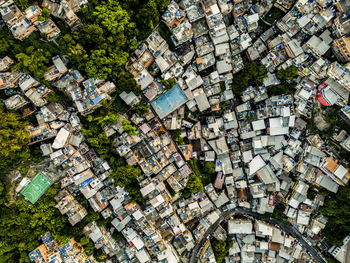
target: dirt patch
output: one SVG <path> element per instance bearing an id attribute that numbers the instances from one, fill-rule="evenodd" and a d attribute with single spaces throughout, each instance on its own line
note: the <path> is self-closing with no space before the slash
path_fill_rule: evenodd
<path id="1" fill-rule="evenodd" d="M 324 115 L 322 114 L 322 110 L 319 105 L 315 105 L 314 114 L 313 119 L 314 117 L 314 122 L 317 128 L 321 131 L 325 131 L 330 128 L 330 124 L 326 122 Z"/>

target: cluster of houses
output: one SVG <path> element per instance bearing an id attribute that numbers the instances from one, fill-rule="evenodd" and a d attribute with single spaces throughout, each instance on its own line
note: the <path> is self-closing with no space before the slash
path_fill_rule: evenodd
<path id="1" fill-rule="evenodd" d="M 53 262 L 62 263 L 74 262 L 75 263 L 98 263 L 92 255 L 88 256 L 85 252 L 80 244 L 76 242 L 73 238 L 63 245 L 61 245 L 52 237 L 50 233 L 47 233 L 43 235 L 42 234 L 41 239 L 43 243 L 31 252 L 30 251 L 29 256 L 30 260 L 39 263 Z"/>
<path id="2" fill-rule="evenodd" d="M 58 119 L 63 120 L 68 120 L 69 114 L 65 113 L 64 116 L 58 117 L 65 109 L 61 107 L 60 112 L 54 113 L 55 109 L 50 108 L 53 104 L 48 104 L 48 96 L 53 95 L 52 90 L 45 86 L 29 74 L 24 73 L 18 70 L 13 70 L 9 69 L 16 63 L 10 57 L 4 57 L 0 62 L 0 89 L 5 91 L 9 97 L 4 101 L 6 107 L 11 110 L 19 110 L 25 117 L 38 111 L 37 118 L 41 115 L 48 115 L 47 109 L 55 116 L 49 117 L 40 116 L 41 120 L 38 120 L 39 126 L 45 126 L 45 131 L 41 132 L 31 136 L 33 142 L 41 141 L 47 137 L 46 135 L 53 136 L 53 133 L 58 133 L 58 129 L 64 125 L 62 122 L 53 126 L 48 123 Z M 91 113 L 102 105 L 102 101 L 111 99 L 110 94 L 115 91 L 115 84 L 109 81 L 93 79 L 85 79 L 78 70 L 68 69 L 66 66 L 69 60 L 64 56 L 56 56 L 52 58 L 53 64 L 44 75 L 45 81 L 50 81 L 55 88 L 64 93 L 73 101 L 78 112 L 84 116 Z M 77 123 L 73 124 L 73 128 L 80 124 L 77 118 Z M 72 113 L 73 118 L 77 113 Z"/>
<path id="3" fill-rule="evenodd" d="M 219 208 L 215 201 L 248 208 L 261 214 L 274 212 L 275 204 L 282 202 L 287 206 L 284 212 L 290 222 L 314 244 L 322 238 L 321 230 L 326 226 L 327 219 L 317 215 L 318 208 L 323 205 L 324 197 L 320 194 L 308 199 L 308 191 L 324 188 L 335 194 L 340 187 L 347 185 L 350 177 L 348 160 L 343 160 L 332 147 L 327 147 L 329 141 L 317 134 L 310 134 L 306 125 L 313 119 L 318 121 L 319 115 L 315 110 L 321 106 L 341 106 L 340 115 L 346 123 L 350 123 L 348 102 L 350 89 L 350 35 L 349 4 L 344 1 L 276 1 L 274 5 L 287 14 L 267 30 L 263 32 L 257 23 L 271 8 L 267 3 L 253 5 L 248 1 L 188 1 L 184 0 L 179 2 L 172 1 L 163 16 L 163 20 L 172 34 L 170 39 L 165 39 L 164 29 L 156 29 L 137 49 L 127 65 L 127 70 L 132 73 L 147 99 L 166 130 L 179 130 L 186 144 L 178 146 L 185 160 L 194 158 L 215 163 L 217 176 L 213 185 L 205 186 L 197 205 L 184 204 L 175 210 L 190 220 L 204 215 L 207 208 L 204 195 L 214 188 L 219 192 L 214 199 L 209 198 L 213 203 L 209 209 Z M 259 60 L 266 68 L 268 73 L 262 86 L 256 87 L 250 86 L 239 96 L 234 95 L 230 87 L 233 75 L 241 70 L 245 60 Z M 299 72 L 295 79 L 296 85 L 294 95 L 282 95 L 268 96 L 270 88 L 281 83 L 276 74 L 276 70 L 285 69 L 292 66 L 297 67 Z M 194 239 L 199 239 L 216 219 L 209 214 L 203 218 L 192 233 Z M 344 129 L 330 139 L 348 152 L 350 138 Z M 128 105 L 132 106 L 141 98 L 132 93 L 121 96 Z M 159 79 L 175 79 L 177 84 L 169 90 L 165 89 Z M 139 158 L 140 154 L 122 145 L 127 150 L 126 159 Z M 238 6 L 242 6 L 241 13 L 237 15 Z M 141 121 L 140 128 L 146 125 Z M 138 163 L 142 169 L 144 163 Z"/>
<path id="4" fill-rule="evenodd" d="M 330 2 L 321 0 L 275 1 L 264 1 L 260 4 L 242 0 L 184 0 L 171 2 L 162 18 L 172 36 L 165 40 L 164 29 L 155 29 L 147 39 L 140 44 L 126 66 L 142 89 L 142 97 L 130 92 L 122 92 L 119 97 L 131 108 L 144 99 L 153 107 L 151 112 L 144 114 L 122 115 L 115 124 L 103 127 L 108 138 L 116 133 L 121 134 L 111 143 L 128 165 L 139 166 L 142 172 L 138 179 L 141 194 L 144 199 L 143 205 L 132 202 L 128 193 L 109 178 L 111 168 L 84 140 L 79 114 L 86 116 L 101 106 L 102 100 L 108 100 L 116 87 L 112 82 L 105 80 L 85 79 L 77 70 L 67 68 L 68 59 L 63 56 L 52 57 L 53 65 L 44 76 L 54 88 L 66 94 L 73 102 L 74 107 L 68 107 L 62 102 L 50 102 L 49 95 L 55 92 L 42 85 L 34 78 L 17 70 L 9 71 L 14 62 L 9 56 L 0 60 L 0 87 L 10 97 L 3 101 L 7 109 L 20 111 L 25 116 L 35 113 L 37 124 L 28 126 L 32 144 L 39 143 L 44 156 L 48 157 L 54 165 L 64 171 L 64 176 L 59 178 L 62 189 L 55 198 L 60 212 L 66 215 L 73 226 L 84 219 L 88 212 L 74 197 L 80 193 L 86 198 L 94 211 L 112 222 L 112 229 L 94 222 L 85 225 L 84 232 L 98 249 L 122 262 L 189 262 L 192 250 L 205 236 L 206 231 L 221 218 L 222 211 L 244 208 L 260 214 L 273 213 L 278 204 L 284 204 L 288 221 L 313 245 L 322 239 L 322 232 L 328 219 L 316 213 L 325 200 L 321 194 L 310 195 L 311 191 L 323 188 L 335 193 L 350 181 L 349 164 L 327 145 L 329 140 L 308 131 L 307 124 L 316 117 L 323 119 L 315 111 L 316 106 L 341 106 L 340 116 L 350 124 L 350 109 L 348 103 L 350 88 L 349 36 L 350 20 L 347 15 L 350 7 L 345 1 Z M 235 241 L 225 262 L 253 262 L 258 258 L 263 262 L 283 262 L 312 259 L 295 239 L 274 226 L 257 220 L 233 219 L 228 221 L 227 230 L 221 225 L 215 230 L 213 236 L 220 241 L 230 236 Z M 215 163 L 215 179 L 201 191 L 186 198 L 179 198 L 192 172 L 187 160 L 194 159 Z M 232 92 L 231 85 L 234 74 L 242 70 L 246 60 L 259 60 L 269 72 L 260 87 L 248 86 L 239 97 Z M 75 13 L 85 1 L 55 1 L 43 0 L 43 5 L 55 16 L 63 19 L 74 30 L 79 27 L 80 22 Z M 280 83 L 275 71 L 296 66 L 300 74 L 293 80 L 297 83 L 293 95 L 269 95 L 269 89 Z M 0 2 L 2 16 L 15 36 L 18 32 L 12 26 L 23 18 L 26 25 L 38 25 L 22 15 L 41 11 L 39 7 L 23 13 L 10 1 Z M 273 5 L 286 15 L 265 31 L 258 25 Z M 199 262 L 216 262 L 211 243 L 206 241 L 198 258 Z M 342 129 L 331 141 L 350 152 L 350 136 Z M 124 131 L 123 121 L 131 121 L 137 129 L 134 135 Z M 29 255 L 35 261 L 47 254 L 38 248 Z M 175 79 L 176 85 L 167 90 L 160 80 Z M 178 131 L 184 143 L 175 143 L 170 130 Z M 116 232 L 124 237 L 117 242 L 112 236 Z M 62 251 L 52 244 L 53 255 Z"/>
<path id="5" fill-rule="evenodd" d="M 312 262 L 312 259 L 308 253 L 304 250 L 299 242 L 293 237 L 285 233 L 279 228 L 265 222 L 257 220 L 245 218 L 233 218 L 228 220 L 226 230 L 224 225 L 219 225 L 215 230 L 212 235 L 216 240 L 225 241 L 229 236 L 233 242 L 232 246 L 229 250 L 228 254 L 225 258 L 225 262 L 291 262 L 298 261 L 301 257 L 304 262 Z M 215 258 L 211 240 L 207 240 L 204 244 L 201 251 L 198 256 L 201 262 L 215 262 Z"/>
<path id="6" fill-rule="evenodd" d="M 37 4 L 32 5 L 23 11 L 20 10 L 13 0 L 2 0 L 0 3 L 0 12 L 2 16 L 2 19 L 6 24 L 13 35 L 16 39 L 22 40 L 30 36 L 33 31 L 39 30 L 39 32 L 45 34 L 48 40 L 52 40 L 58 37 L 61 31 L 53 21 L 51 18 L 46 19 L 41 17 L 42 13 L 42 8 L 47 8 L 53 16 L 63 19 L 72 31 L 77 30 L 81 25 L 81 21 L 75 13 L 83 6 L 89 2 L 86 0 L 83 1 L 71 0 L 54 1 L 48 0 L 44 0 L 41 7 Z"/>

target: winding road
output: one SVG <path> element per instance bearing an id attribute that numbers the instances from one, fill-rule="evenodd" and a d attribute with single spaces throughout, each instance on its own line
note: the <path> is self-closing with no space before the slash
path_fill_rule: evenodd
<path id="1" fill-rule="evenodd" d="M 285 224 L 277 221 L 273 219 L 267 219 L 259 214 L 243 208 L 236 208 L 222 212 L 219 219 L 212 225 L 209 228 L 205 233 L 203 237 L 196 245 L 193 250 L 190 258 L 189 263 L 193 263 L 197 262 L 198 257 L 200 250 L 203 246 L 204 243 L 207 239 L 215 230 L 218 226 L 220 224 L 224 221 L 226 217 L 238 214 L 245 216 L 250 216 L 256 219 L 264 221 L 270 224 L 278 227 L 282 230 L 295 238 L 304 248 L 308 250 L 308 251 L 315 260 L 320 263 L 327 263 L 318 251 L 306 241 L 304 236 L 300 232 L 290 225 Z"/>

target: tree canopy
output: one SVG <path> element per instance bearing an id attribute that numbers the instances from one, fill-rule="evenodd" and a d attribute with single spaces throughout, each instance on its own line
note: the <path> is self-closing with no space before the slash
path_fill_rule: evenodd
<path id="1" fill-rule="evenodd" d="M 137 177 L 141 175 L 141 171 L 140 168 L 128 165 L 124 166 L 119 167 L 111 172 L 111 176 L 114 180 L 115 184 L 120 186 L 124 187 L 132 183 Z"/>
<path id="2" fill-rule="evenodd" d="M 228 253 L 230 248 L 233 246 L 233 242 L 231 238 L 229 236 L 226 240 L 226 241 L 214 239 L 212 242 L 212 246 L 213 250 L 216 260 L 217 263 L 221 263 L 223 262 L 225 257 Z"/>
<path id="3" fill-rule="evenodd" d="M 252 61 L 245 64 L 243 70 L 242 70 L 236 74 L 234 76 L 232 80 L 232 88 L 235 94 L 240 95 L 249 85 L 251 83 L 261 84 L 266 76 L 267 76 L 267 72 L 265 66 L 259 62 Z"/>
<path id="4" fill-rule="evenodd" d="M 192 194 L 197 193 L 203 190 L 203 185 L 200 179 L 197 175 L 193 174 L 191 174 L 187 182 L 186 189 L 184 190 L 187 190 L 185 195 L 189 197 L 189 194 Z"/>
<path id="5" fill-rule="evenodd" d="M 25 160 L 30 156 L 29 152 L 28 145 L 30 138 L 29 134 L 26 128 L 27 123 L 21 119 L 21 118 L 17 113 L 5 111 L 2 106 L 0 109 L 0 115 L 2 123 L 0 130 L 0 159 L 1 157 L 0 166 L 1 173 L 7 171 L 12 162 L 19 162 Z"/>
<path id="6" fill-rule="evenodd" d="M 165 89 L 171 89 L 175 84 L 176 86 L 176 80 L 172 78 L 170 78 L 166 80 L 162 80 L 162 83 L 165 87 Z"/>
<path id="7" fill-rule="evenodd" d="M 277 77 L 281 80 L 291 80 L 297 76 L 298 75 L 298 71 L 297 67 L 293 66 L 291 66 L 284 69 L 278 70 L 277 73 Z"/>
<path id="8" fill-rule="evenodd" d="M 332 244 L 338 246 L 342 244 L 343 239 L 350 231 L 350 189 L 349 185 L 344 187 L 340 187 L 336 194 L 331 194 L 327 196 L 323 207 L 320 209 L 320 213 L 326 216 L 328 220 L 326 227 L 324 231 L 327 241 Z"/>
<path id="9" fill-rule="evenodd" d="M 36 78 L 42 79 L 44 75 L 44 74 L 48 69 L 47 65 L 48 65 L 51 59 L 51 53 L 42 49 L 37 49 L 33 46 L 29 46 L 25 51 L 25 53 L 20 53 L 16 55 L 18 62 L 15 66 L 17 68 L 21 70 L 26 73 L 30 73 L 32 75 Z"/>
<path id="10" fill-rule="evenodd" d="M 56 203 L 53 198 L 56 194 L 58 189 L 58 185 L 50 187 L 45 194 L 37 201 L 35 205 L 30 205 L 27 201 L 22 198 L 15 203 L 8 207 L 5 205 L 0 206 L 0 262 L 29 262 L 28 253 L 40 245 L 40 236 L 48 231 L 52 233 L 55 238 L 62 243 L 68 241 L 72 236 L 72 231 L 70 225 L 66 216 L 61 215 L 59 211 L 55 207 Z"/>

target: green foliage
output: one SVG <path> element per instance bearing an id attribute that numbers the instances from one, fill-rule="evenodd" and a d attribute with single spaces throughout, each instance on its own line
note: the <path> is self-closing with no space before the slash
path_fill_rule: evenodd
<path id="1" fill-rule="evenodd" d="M 155 26 L 159 23 L 159 19 L 160 15 L 157 9 L 157 5 L 155 0 L 148 0 L 146 4 L 142 7 L 136 15 L 135 18 L 138 23 L 137 22 L 139 29 L 139 33 L 141 38 L 145 38 L 149 33 L 149 32 L 153 30 Z"/>
<path id="2" fill-rule="evenodd" d="M 42 22 L 45 21 L 50 18 L 50 12 L 45 6 L 42 10 L 42 12 L 40 16 L 39 15 L 38 20 Z"/>
<path id="3" fill-rule="evenodd" d="M 120 67 L 126 63 L 128 57 L 128 53 L 119 51 L 117 50 L 108 52 L 103 49 L 99 50 L 92 50 L 89 59 L 86 64 L 85 70 L 89 78 L 103 79 L 116 74 L 120 69 Z"/>
<path id="4" fill-rule="evenodd" d="M 49 8 L 48 10 L 45 6 L 42 10 L 41 16 L 42 16 L 46 19 L 50 18 L 50 13 Z"/>
<path id="5" fill-rule="evenodd" d="M 191 159 L 189 162 L 190 165 L 195 174 L 200 178 L 203 185 L 207 185 L 211 183 L 214 175 L 215 175 L 215 163 L 213 162 L 198 161 L 197 159 Z"/>
<path id="6" fill-rule="evenodd" d="M 337 124 L 340 119 L 338 115 L 340 108 L 339 106 L 334 105 L 334 106 L 326 108 L 323 107 L 323 110 L 324 108 L 326 112 L 325 116 L 325 120 L 330 126 L 323 134 L 324 136 L 329 138 L 333 136 Z"/>
<path id="7" fill-rule="evenodd" d="M 192 173 L 189 177 L 186 187 L 192 195 L 192 193 L 197 193 L 203 190 L 203 186 L 201 181 L 199 177 L 197 175 L 193 174 Z"/>
<path id="8" fill-rule="evenodd" d="M 133 92 L 134 92 L 135 95 L 139 95 L 141 94 L 141 90 L 140 85 L 138 85 L 132 74 L 128 72 L 123 71 L 118 74 L 117 87 L 118 91 L 116 92 L 120 93 L 123 91 L 128 92 L 126 93 Z"/>
<path id="9" fill-rule="evenodd" d="M 313 200 L 319 192 L 313 187 L 310 187 L 307 193 L 307 198 L 310 198 L 308 199 Z"/>
<path id="10" fill-rule="evenodd" d="M 170 79 L 160 81 L 162 82 L 162 84 L 166 87 L 164 88 L 168 90 L 170 89 L 174 86 L 176 85 L 176 80 L 172 78 L 168 78 Z"/>
<path id="11" fill-rule="evenodd" d="M 107 125 L 115 124 L 118 120 L 120 117 L 120 115 L 116 113 L 109 113 L 106 115 L 102 115 L 98 117 L 92 117 L 92 115 L 89 115 L 87 120 L 91 122 L 93 120 L 98 123 L 97 124 L 102 126 Z"/>
<path id="12" fill-rule="evenodd" d="M 279 203 L 275 205 L 275 208 L 273 213 L 267 213 L 266 216 L 271 217 L 276 220 L 283 223 L 288 224 L 289 224 L 288 217 L 283 213 L 285 209 L 285 205 L 281 203 Z"/>
<path id="13" fill-rule="evenodd" d="M 133 183 L 133 181 L 137 179 L 137 177 L 141 175 L 141 170 L 137 167 L 126 165 L 127 166 L 123 166 L 119 167 L 111 172 L 111 178 L 115 179 L 114 180 L 114 183 L 119 186 L 124 187 L 132 183 Z"/>
<path id="14" fill-rule="evenodd" d="M 327 217 L 328 221 L 324 232 L 327 241 L 333 245 L 337 246 L 341 245 L 344 238 L 350 231 L 350 189 L 349 185 L 344 187 L 340 187 L 336 194 L 328 194 L 325 201 L 324 206 L 320 209 L 320 213 Z"/>
<path id="15" fill-rule="evenodd" d="M 1 157 L 0 166 L 0 174 L 4 174 L 15 164 L 17 164 L 22 161 L 27 160 L 30 156 L 29 149 L 27 145 L 30 140 L 29 134 L 26 128 L 27 123 L 23 121 L 17 113 L 4 111 L 3 107 L 0 107 L 0 115 L 2 123 L 0 127 L 0 159 Z"/>
<path id="16" fill-rule="evenodd" d="M 329 263 L 335 263 L 338 262 L 334 259 L 330 257 L 325 257 L 326 261 Z"/>
<path id="17" fill-rule="evenodd" d="M 97 6 L 93 14 L 98 22 L 107 30 L 113 35 L 120 35 L 121 39 L 125 39 L 124 33 L 127 29 L 131 29 L 135 27 L 135 23 L 130 23 L 130 18 L 128 12 L 121 7 L 118 1 L 114 0 L 108 0 Z M 118 45 L 125 43 L 116 43 Z"/>
<path id="18" fill-rule="evenodd" d="M 23 10 L 27 8 L 29 5 L 29 4 L 28 0 L 14 0 L 15 4 L 21 9 Z"/>
<path id="19" fill-rule="evenodd" d="M 81 44 L 82 45 L 89 48 L 93 48 L 92 49 L 100 44 L 105 42 L 106 40 L 104 36 L 104 30 L 97 24 L 84 24 L 81 28 L 79 32 L 75 32 L 74 35 L 76 39 L 78 39 Z"/>
<path id="20" fill-rule="evenodd" d="M 298 71 L 297 67 L 293 66 L 291 66 L 284 69 L 278 70 L 277 72 L 277 76 L 281 81 L 282 82 L 278 85 L 274 86 L 268 88 L 268 94 L 272 96 L 272 95 L 293 94 L 295 90 L 296 83 L 291 81 L 292 80 L 296 77 L 298 76 Z"/>
<path id="21" fill-rule="evenodd" d="M 79 44 L 75 44 L 77 45 L 73 45 L 68 48 L 68 55 L 70 58 L 71 62 L 75 65 L 77 65 L 76 68 L 80 70 L 85 70 L 85 65 L 89 58 L 83 46 Z M 97 69 L 98 68 L 94 69 L 96 71 Z"/>
<path id="22" fill-rule="evenodd" d="M 232 86 L 233 92 L 238 95 L 241 95 L 243 91 L 247 88 L 250 83 L 260 84 L 263 83 L 264 78 L 267 76 L 267 72 L 265 66 L 259 62 L 252 61 L 245 64 L 243 70 L 234 75 Z"/>
<path id="23" fill-rule="evenodd" d="M 175 48 L 174 44 L 171 38 L 172 33 L 171 32 L 169 29 L 164 23 L 160 23 L 159 26 L 159 32 L 162 37 L 162 39 L 163 37 L 169 46 L 170 50 L 174 50 Z"/>
<path id="24" fill-rule="evenodd" d="M 204 171 L 208 174 L 214 174 L 215 172 L 215 163 L 213 162 L 203 162 L 201 163 L 202 171 Z"/>
<path id="25" fill-rule="evenodd" d="M 2 196 L 4 192 L 5 188 L 3 183 L 2 182 L 1 180 L 0 182 L 0 196 Z"/>
<path id="26" fill-rule="evenodd" d="M 95 212 L 91 207 L 92 206 L 89 206 L 88 211 L 88 213 L 85 218 L 85 221 L 88 223 L 95 221 L 98 221 L 100 218 L 100 214 Z"/>
<path id="27" fill-rule="evenodd" d="M 293 94 L 295 90 L 295 86 L 296 84 L 294 82 L 290 83 L 286 82 L 282 82 L 281 84 L 274 86 L 268 88 L 268 94 L 272 96 L 275 95 L 289 94 Z"/>
<path id="28" fill-rule="evenodd" d="M 120 232 L 116 230 L 115 230 L 112 235 L 113 238 L 118 242 L 119 242 L 124 239 L 123 234 Z"/>
<path id="29" fill-rule="evenodd" d="M 132 109 L 136 114 L 141 115 L 141 116 L 150 112 L 149 104 L 144 103 L 140 102 L 141 103 L 136 104 Z"/>
<path id="30" fill-rule="evenodd" d="M 10 206 L 0 206 L 0 258 L 1 258 L 0 262 L 28 262 L 28 253 L 38 246 L 40 243 L 40 236 L 48 231 L 52 233 L 54 237 L 60 242 L 63 243 L 67 242 L 72 235 L 71 227 L 66 216 L 60 214 L 58 210 L 55 207 L 56 203 L 53 198 L 56 194 L 59 187 L 56 185 L 48 189 L 48 191 L 39 199 L 35 205 L 30 205 L 26 200 L 22 199 L 19 200 Z"/>
<path id="31" fill-rule="evenodd" d="M 284 12 L 282 10 L 274 6 L 272 6 L 272 7 L 268 13 L 264 16 L 264 19 L 267 23 L 272 24 L 277 20 L 284 16 Z"/>
<path id="32" fill-rule="evenodd" d="M 137 135 L 137 128 L 135 126 L 131 125 L 131 122 L 127 120 L 126 120 L 122 122 L 124 131 L 128 133 L 128 134 L 134 136 L 132 135 Z"/>
<path id="33" fill-rule="evenodd" d="M 182 133 L 180 129 L 176 130 L 171 130 L 169 131 L 173 139 L 178 145 L 182 145 L 186 144 L 183 137 L 181 137 L 181 133 Z"/>
<path id="34" fill-rule="evenodd" d="M 33 46 L 29 46 L 25 51 L 25 53 L 20 53 L 16 55 L 18 62 L 15 66 L 17 68 L 21 70 L 26 73 L 29 73 L 36 78 L 41 79 L 43 78 L 44 74 L 48 69 L 47 65 L 49 64 L 51 56 L 51 54 L 49 51 L 45 51 L 42 49 L 35 49 L 35 47 Z"/>
<path id="35" fill-rule="evenodd" d="M 216 260 L 217 263 L 221 263 L 223 262 L 225 257 L 228 253 L 230 248 L 233 246 L 233 242 L 231 238 L 229 236 L 226 241 L 218 240 L 214 239 L 212 242 L 212 246 Z"/>
<path id="36" fill-rule="evenodd" d="M 284 69 L 278 70 L 277 72 L 277 76 L 280 80 L 284 81 L 285 80 L 291 80 L 298 76 L 298 71 L 297 67 L 293 66 L 291 66 Z"/>
<path id="37" fill-rule="evenodd" d="M 85 137 L 87 141 L 98 153 L 102 158 L 107 158 L 110 151 L 109 149 L 110 145 L 110 142 L 108 138 L 104 132 L 100 129 L 100 127 L 95 124 L 92 124 L 87 127 L 85 125 L 82 131 L 82 132 Z"/>

